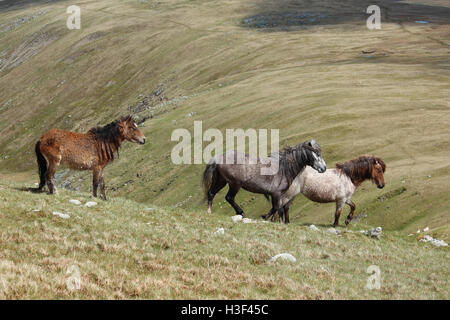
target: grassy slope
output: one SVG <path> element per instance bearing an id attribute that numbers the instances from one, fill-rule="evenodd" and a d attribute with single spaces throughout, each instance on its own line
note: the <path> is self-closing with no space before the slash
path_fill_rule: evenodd
<path id="1" fill-rule="evenodd" d="M 383 10 L 382 30 L 370 31 L 365 28 L 364 2 L 302 1 L 150 1 L 78 1 L 82 9 L 82 30 L 72 32 L 65 27 L 67 0 L 18 8 L 0 13 L 0 25 L 9 24 L 16 19 L 45 10 L 43 14 L 11 31 L 0 33 L 0 53 L 3 64 L 12 57 L 28 57 L 15 67 L 0 72 L 0 170 L 3 176 L 16 177 L 19 171 L 26 182 L 36 181 L 33 145 L 41 134 L 52 127 L 83 131 L 97 124 L 104 124 L 125 113 L 140 101 L 139 94 L 148 95 L 162 85 L 166 98 L 176 102 L 157 106 L 151 110 L 157 117 L 145 122 L 144 131 L 151 142 L 143 147 L 128 144 L 124 146 L 120 159 L 107 169 L 106 178 L 110 197 L 121 196 L 165 206 L 183 202 L 183 208 L 203 210 L 199 182 L 203 166 L 173 166 L 168 159 L 171 149 L 170 135 L 173 129 L 183 127 L 192 130 L 194 120 L 204 120 L 204 128 L 279 128 L 283 145 L 291 145 L 312 137 L 322 144 L 328 164 L 366 154 L 375 154 L 384 158 L 388 165 L 386 188 L 381 191 L 367 183 L 354 195 L 358 213 L 366 212 L 368 223 L 405 233 L 429 226 L 433 235 L 450 240 L 448 182 L 450 177 L 449 154 L 449 123 L 448 8 L 420 7 L 418 0 L 406 5 L 380 0 Z M 304 12 L 323 12 L 329 16 L 321 25 L 278 29 L 267 32 L 241 25 L 244 18 L 263 13 Z M 291 219 L 298 223 L 332 223 L 333 205 L 317 205 L 299 197 L 292 209 Z M 268 205 L 261 197 L 241 192 L 237 198 L 251 218 L 267 211 Z M 90 190 L 90 174 L 74 175 L 72 184 L 84 191 Z M 231 207 L 217 203 L 225 197 L 223 192 L 218 195 L 215 212 L 231 215 Z M 373 48 L 377 50 L 371 59 L 359 52 Z M 431 20 L 429 25 L 415 24 L 414 20 Z M 435 6 L 444 5 L 445 1 L 432 1 Z M 197 112 L 193 117 L 185 117 L 191 111 Z"/>
<path id="2" fill-rule="evenodd" d="M 227 215 L 208 216 L 196 210 L 155 207 L 149 212 L 146 205 L 118 197 L 90 208 L 70 204 L 68 199 L 78 199 L 84 203 L 92 200 L 89 194 L 62 190 L 59 195 L 34 194 L 21 190 L 23 183 L 2 183 L 0 187 L 0 298 L 72 298 L 121 299 L 125 298 L 182 299 L 191 298 L 268 299 L 448 299 L 450 295 L 448 261 L 448 248 L 438 248 L 417 241 L 398 232 L 384 232 L 381 240 L 377 241 L 358 233 L 347 232 L 339 236 L 326 232 L 324 227 L 319 231 L 312 231 L 307 226 L 296 223 L 289 225 L 266 223 L 249 224 L 233 223 Z M 369 265 L 379 265 L 381 272 L 381 290 L 366 290 L 368 275 L 366 271 Z M 74 264 L 80 269 L 81 290 L 70 291 L 65 284 L 72 273 L 67 273 Z M 270 256 L 286 251 L 298 258 L 296 263 L 281 262 L 267 263 Z M 52 215 L 53 210 L 69 214 L 70 218 L 66 220 Z M 225 235 L 215 235 L 214 231 L 221 226 L 225 229 Z M 352 225 L 352 231 L 368 227 L 364 224 Z"/>

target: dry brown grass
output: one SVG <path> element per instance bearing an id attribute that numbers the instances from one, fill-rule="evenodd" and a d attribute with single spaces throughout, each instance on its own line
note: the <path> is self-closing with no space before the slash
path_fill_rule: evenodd
<path id="1" fill-rule="evenodd" d="M 233 223 L 229 217 L 221 215 L 210 215 L 182 209 L 159 208 L 149 211 L 145 205 L 117 198 L 107 202 L 100 201 L 96 207 L 87 208 L 70 204 L 67 200 L 75 198 L 85 202 L 92 199 L 86 194 L 63 191 L 58 195 L 35 194 L 20 190 L 19 185 L 0 183 L 0 230 L 0 284 L 0 299 L 70 299 L 74 298 L 91 299 L 361 299 L 449 299 L 448 268 L 448 249 L 435 247 L 395 233 L 385 232 L 379 242 L 355 232 L 347 232 L 340 236 L 330 234 L 323 228 L 319 231 L 311 231 L 307 226 L 255 223 L 251 224 Z M 368 290 L 366 286 L 368 275 L 365 269 L 374 264 L 381 268 L 382 285 L 380 290 Z M 81 286 L 79 290 L 70 290 L 66 283 L 73 274 L 69 272 L 74 264 L 80 269 Z M 282 262 L 269 263 L 270 256 L 287 251 L 297 258 L 297 263 Z M 52 215 L 53 210 L 68 213 L 71 217 L 66 220 Z M 218 227 L 226 228 L 224 236 L 213 234 Z M 367 226 L 358 225 L 350 230 L 354 231 Z"/>

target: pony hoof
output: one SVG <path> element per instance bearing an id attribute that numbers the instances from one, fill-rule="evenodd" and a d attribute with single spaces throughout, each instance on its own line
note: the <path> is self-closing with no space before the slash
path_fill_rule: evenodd
<path id="1" fill-rule="evenodd" d="M 212 212 L 212 211 L 209 207 L 206 212 L 207 214 L 211 214 Z"/>

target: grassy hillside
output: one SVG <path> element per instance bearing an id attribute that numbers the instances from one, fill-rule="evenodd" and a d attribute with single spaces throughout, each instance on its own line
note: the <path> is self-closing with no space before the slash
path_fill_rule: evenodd
<path id="1" fill-rule="evenodd" d="M 33 146 L 42 133 L 53 127 L 84 131 L 97 124 L 105 124 L 126 113 L 134 112 L 142 119 L 149 117 L 142 125 L 149 142 L 146 146 L 124 145 L 120 158 L 106 170 L 106 181 L 110 198 L 121 196 L 162 206 L 179 205 L 200 215 L 205 210 L 201 200 L 200 177 L 203 165 L 175 166 L 170 162 L 171 132 L 178 127 L 193 130 L 193 120 L 203 120 L 203 128 L 279 128 L 282 145 L 292 145 L 313 137 L 322 145 L 328 165 L 364 154 L 375 154 L 387 162 L 386 187 L 380 191 L 367 182 L 354 196 L 358 214 L 367 213 L 367 223 L 406 234 L 429 225 L 434 236 L 450 240 L 450 199 L 448 195 L 450 143 L 450 81 L 448 53 L 450 8 L 447 1 L 376 1 L 382 9 L 382 30 L 369 31 L 365 25 L 365 8 L 374 1 L 278 1 L 270 0 L 188 1 L 176 0 L 144 1 L 80 0 L 82 30 L 68 30 L 66 8 L 73 3 L 69 1 L 23 1 L 0 1 L 0 177 L 31 183 L 37 181 Z M 293 223 L 332 224 L 333 204 L 318 205 L 299 197 L 290 211 Z M 236 199 L 249 216 L 255 218 L 266 212 L 269 206 L 262 197 L 241 192 Z M 68 173 L 70 187 L 90 192 L 91 178 L 89 173 Z M 225 190 L 217 198 L 213 217 L 197 219 L 216 219 L 217 214 L 232 215 L 232 208 L 223 202 Z M 428 24 L 415 23 L 424 19 Z"/>
<path id="2" fill-rule="evenodd" d="M 380 240 L 374 240 L 355 231 L 368 228 L 365 224 L 355 224 L 340 235 L 328 233 L 325 226 L 318 231 L 311 231 L 308 226 L 297 223 L 286 225 L 276 223 L 235 223 L 225 214 L 208 216 L 197 210 L 151 206 L 120 198 L 116 198 L 89 208 L 69 203 L 70 198 L 80 200 L 83 204 L 93 200 L 89 194 L 64 190 L 56 197 L 44 194 L 34 194 L 23 190 L 23 184 L 0 182 L 0 256 L 0 299 L 69 298 L 119 299 L 130 298 L 175 299 L 378 299 L 448 299 L 450 295 L 448 261 L 449 248 L 437 248 L 406 236 L 399 232 L 384 232 Z M 368 290 L 366 286 L 369 275 L 366 271 L 371 264 L 379 266 L 381 273 L 381 286 L 379 290 Z M 288 252 L 298 260 L 294 263 L 285 261 L 267 262 L 273 255 Z M 76 269 L 79 273 L 80 285 L 78 290 L 70 290 L 66 283 L 76 276 Z M 66 219 L 53 215 L 55 210 L 71 217 Z M 224 235 L 213 234 L 220 227 L 225 228 Z"/>

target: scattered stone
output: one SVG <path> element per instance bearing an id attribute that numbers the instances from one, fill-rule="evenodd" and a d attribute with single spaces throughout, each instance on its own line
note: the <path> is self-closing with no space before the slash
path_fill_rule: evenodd
<path id="1" fill-rule="evenodd" d="M 152 207 L 148 207 L 144 209 L 146 210 L 144 211 L 150 211 L 148 212 L 154 211 L 157 209 Z"/>
<path id="2" fill-rule="evenodd" d="M 251 219 L 247 218 L 243 218 L 242 221 L 244 223 L 254 223 L 256 222 Z"/>
<path id="3" fill-rule="evenodd" d="M 330 228 L 326 230 L 328 231 L 327 232 L 335 234 L 336 234 L 340 233 L 334 228 Z"/>
<path id="4" fill-rule="evenodd" d="M 427 227 L 423 229 L 423 232 L 425 232 L 429 231 L 429 227 Z"/>
<path id="5" fill-rule="evenodd" d="M 97 205 L 97 202 L 91 201 L 88 202 L 84 205 L 87 207 L 92 207 Z"/>
<path id="6" fill-rule="evenodd" d="M 378 240 L 380 239 L 382 232 L 382 228 L 380 227 L 375 228 L 370 230 L 361 230 L 360 232 L 364 234 L 365 235 L 369 236 Z"/>
<path id="7" fill-rule="evenodd" d="M 314 231 L 319 231 L 319 227 L 318 229 L 315 225 L 310 225 L 309 228 Z"/>
<path id="8" fill-rule="evenodd" d="M 223 235 L 225 232 L 224 228 L 218 228 L 214 233 L 214 234 Z"/>
<path id="9" fill-rule="evenodd" d="M 71 217 L 67 214 L 66 214 L 59 212 L 55 211 L 54 213 L 53 211 L 53 215 L 58 216 L 64 219 L 68 219 Z"/>
<path id="10" fill-rule="evenodd" d="M 197 113 L 195 112 L 191 112 L 187 114 L 186 117 L 191 117 L 195 115 Z"/>
<path id="11" fill-rule="evenodd" d="M 243 219 L 242 215 L 234 215 L 236 216 L 232 216 L 231 218 L 233 222 L 238 222 L 243 220 Z"/>
<path id="12" fill-rule="evenodd" d="M 71 199 L 70 201 L 69 199 L 69 202 L 75 205 L 81 205 L 81 202 L 80 201 L 75 199 Z"/>
<path id="13" fill-rule="evenodd" d="M 426 235 L 419 239 L 419 241 L 424 242 L 428 242 L 435 246 L 440 247 L 445 247 L 449 245 L 445 242 L 446 241 L 436 239 L 431 237 L 432 236 Z"/>
<path id="14" fill-rule="evenodd" d="M 40 212 L 42 210 L 38 209 L 34 209 L 31 211 L 36 212 Z"/>
<path id="15" fill-rule="evenodd" d="M 269 260 L 269 262 L 274 262 L 278 260 L 278 259 L 287 260 L 291 262 L 296 262 L 296 258 L 295 257 L 288 253 L 281 253 L 276 255 Z"/>

